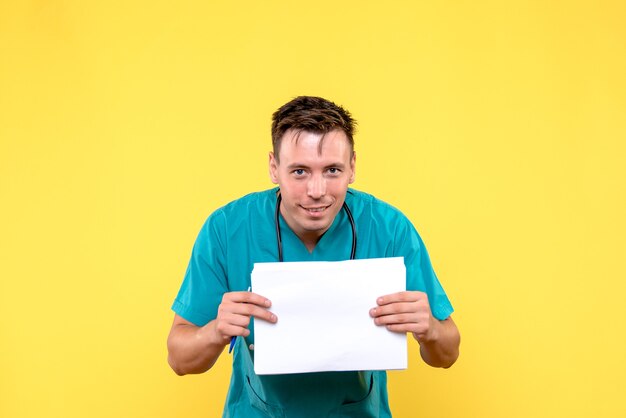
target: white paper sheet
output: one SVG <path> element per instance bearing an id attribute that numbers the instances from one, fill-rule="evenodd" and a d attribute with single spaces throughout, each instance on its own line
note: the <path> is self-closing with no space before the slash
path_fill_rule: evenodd
<path id="1" fill-rule="evenodd" d="M 257 374 L 278 374 L 326 371 L 407 369 L 407 351 L 406 334 L 394 333 L 381 326 L 376 326 L 368 311 L 375 306 L 377 297 L 405 290 L 406 286 L 406 272 L 402 257 L 331 262 L 256 263 L 252 273 L 252 291 L 270 299 L 272 303 L 271 311 L 278 316 L 276 325 L 260 320 L 254 321 L 255 340 L 254 357 L 254 367 Z"/>

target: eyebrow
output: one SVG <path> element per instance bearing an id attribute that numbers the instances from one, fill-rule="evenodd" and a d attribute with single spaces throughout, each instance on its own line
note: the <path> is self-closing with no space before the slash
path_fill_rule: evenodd
<path id="1" fill-rule="evenodd" d="M 304 164 L 296 163 L 292 163 L 287 166 L 287 169 L 291 170 L 301 168 L 310 168 L 308 165 Z M 324 166 L 325 170 L 327 168 L 336 167 L 341 169 L 345 169 L 345 164 L 341 162 L 335 162 Z"/>

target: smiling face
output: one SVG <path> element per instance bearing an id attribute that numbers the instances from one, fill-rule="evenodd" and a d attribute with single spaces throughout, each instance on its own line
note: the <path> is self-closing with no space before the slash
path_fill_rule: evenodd
<path id="1" fill-rule="evenodd" d="M 280 210 L 281 214 L 289 226 L 302 241 L 308 249 L 312 250 L 319 239 L 330 227 L 335 217 L 341 209 L 344 202 L 348 187 L 354 180 L 355 172 L 355 155 L 344 132 L 340 130 L 334 130 L 325 134 L 321 145 L 322 134 L 289 130 L 282 137 L 278 158 L 270 152 L 270 175 L 272 182 L 279 185 L 282 198 Z"/>

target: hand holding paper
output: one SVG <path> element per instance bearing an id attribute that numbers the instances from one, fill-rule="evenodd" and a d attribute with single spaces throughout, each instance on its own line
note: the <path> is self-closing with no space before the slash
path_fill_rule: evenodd
<path id="1" fill-rule="evenodd" d="M 215 328 L 219 338 L 225 341 L 237 336 L 246 336 L 250 334 L 248 327 L 251 316 L 271 322 L 276 322 L 276 316 L 267 309 L 271 306 L 270 300 L 257 294 L 249 292 L 230 292 L 224 294 L 221 304 L 219 305 Z"/>
<path id="2" fill-rule="evenodd" d="M 431 326 L 434 319 L 431 312 L 427 294 L 423 292 L 413 291 L 406 291 L 380 297 L 377 301 L 378 307 L 370 309 L 370 315 L 374 318 L 377 325 L 385 325 L 390 331 L 403 333 L 412 332 L 415 337 L 420 341 L 432 339 L 430 335 L 434 327 Z"/>

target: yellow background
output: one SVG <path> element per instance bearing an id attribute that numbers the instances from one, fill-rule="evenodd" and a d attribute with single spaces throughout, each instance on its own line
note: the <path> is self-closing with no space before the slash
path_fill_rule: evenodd
<path id="1" fill-rule="evenodd" d="M 439 276 L 456 308 L 455 318 L 462 333 L 461 358 L 451 370 L 430 369 L 418 360 L 417 344 L 410 342 L 410 370 L 390 373 L 390 399 L 397 417 L 626 417 L 625 293 L 626 207 L 626 7 L 623 1 L 281 2 L 65 1 L 0 1 L 0 417 L 208 417 L 220 415 L 228 382 L 229 358 L 225 355 L 210 374 L 179 378 L 167 367 L 165 342 L 173 314 L 169 308 L 181 282 L 195 237 L 208 213 L 247 192 L 271 187 L 267 174 L 270 114 L 296 94 L 322 95 L 346 106 L 360 122 L 356 138 L 357 180 L 354 185 L 394 204 L 411 218 L 425 240 Z"/>

